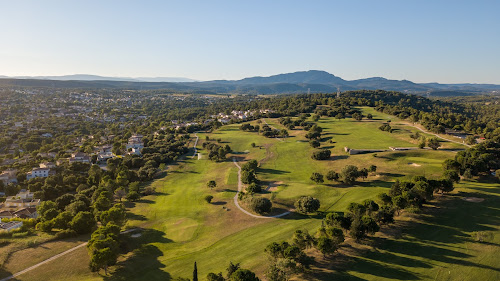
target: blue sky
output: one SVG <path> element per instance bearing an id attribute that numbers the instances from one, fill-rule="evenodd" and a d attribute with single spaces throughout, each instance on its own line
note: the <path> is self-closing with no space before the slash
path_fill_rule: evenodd
<path id="1" fill-rule="evenodd" d="M 263 76 L 309 69 L 324 70 L 349 80 L 377 76 L 393 79 L 406 79 L 418 82 L 435 82 L 452 83 L 467 82 L 500 84 L 500 1 L 427 1 L 423 0 L 373 1 L 314 1 L 273 0 L 223 1 L 101 1 L 0 1 L 0 75 L 60 75 L 80 73 L 110 76 L 147 77 L 165 76 L 186 77 L 202 80 L 221 79 L 238 79 L 250 76 Z"/>

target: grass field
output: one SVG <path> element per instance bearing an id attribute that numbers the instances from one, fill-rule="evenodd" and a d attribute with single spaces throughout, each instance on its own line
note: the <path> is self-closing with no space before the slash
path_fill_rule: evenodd
<path id="1" fill-rule="evenodd" d="M 321 218 L 294 214 L 278 219 L 257 219 L 240 212 L 232 202 L 237 186 L 237 169 L 230 160 L 220 163 L 210 162 L 205 150 L 201 149 L 202 159 L 188 157 L 169 167 L 168 176 L 150 183 L 156 187 L 157 195 L 149 196 L 130 206 L 129 226 L 143 229 L 142 236 L 135 238 L 128 237 L 124 255 L 112 270 L 112 275 L 103 279 L 116 280 L 168 280 L 173 277 L 191 277 L 194 260 L 198 263 L 198 270 L 201 281 L 210 272 L 224 272 L 229 261 L 238 262 L 262 276 L 266 267 L 265 246 L 271 242 L 290 239 L 294 230 L 300 228 L 313 232 L 320 226 Z M 388 189 L 395 179 L 416 175 L 438 177 L 441 172 L 441 162 L 455 154 L 449 150 L 417 150 L 397 152 L 391 151 L 373 154 L 347 155 L 343 150 L 345 146 L 357 149 L 386 149 L 390 146 L 415 147 L 416 143 L 408 134 L 418 131 L 394 117 L 377 112 L 370 108 L 362 108 L 365 114 L 372 113 L 375 119 L 358 122 L 348 119 L 323 118 L 317 123 L 324 128 L 322 146 L 332 150 L 332 160 L 316 161 L 310 158 L 312 151 L 301 130 L 290 130 L 290 137 L 283 140 L 265 138 L 255 133 L 240 131 L 237 124 L 224 126 L 212 134 L 197 133 L 200 138 L 199 148 L 207 135 L 212 139 L 220 139 L 231 146 L 238 161 L 257 159 L 261 164 L 257 177 L 272 189 L 262 195 L 273 199 L 275 204 L 283 209 L 291 208 L 295 199 L 303 195 L 310 195 L 321 199 L 321 211 L 344 211 L 349 203 L 375 197 Z M 399 223 L 403 231 L 397 235 L 376 235 L 365 254 L 353 256 L 345 264 L 323 266 L 315 276 L 303 279 L 333 280 L 461 280 L 459 276 L 477 276 L 481 280 L 498 280 L 498 260 L 493 255 L 498 252 L 498 199 L 499 185 L 492 183 L 467 182 L 460 185 L 457 193 L 437 201 L 428 206 L 429 212 L 422 215 L 405 217 Z M 36 276 L 49 280 L 100 280 L 104 278 L 87 270 L 88 259 L 85 248 L 64 257 L 74 265 L 70 268 L 61 260 L 19 277 L 19 280 L 37 280 Z M 314 184 L 309 178 L 312 172 L 340 171 L 348 163 L 362 168 L 374 164 L 379 168 L 375 174 L 351 187 L 336 183 Z M 487 243 L 474 242 L 470 235 L 475 231 L 488 231 L 496 235 Z M 458 198 L 471 192 L 487 199 L 481 203 L 464 202 Z M 377 130 L 381 123 L 390 119 L 395 130 L 393 134 Z M 444 149 L 464 148 L 458 144 L 442 142 Z M 218 186 L 212 191 L 205 186 L 208 180 L 215 180 Z M 202 199 L 208 194 L 215 196 L 212 204 L 208 204 Z M 271 126 L 281 128 L 276 119 L 266 119 Z M 22 258 L 16 256 L 11 263 Z M 252 149 L 252 142 L 258 146 Z"/>

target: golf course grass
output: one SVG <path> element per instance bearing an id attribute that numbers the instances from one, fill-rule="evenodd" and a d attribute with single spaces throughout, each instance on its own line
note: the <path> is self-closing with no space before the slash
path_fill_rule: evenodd
<path id="1" fill-rule="evenodd" d="M 271 242 L 290 239 L 295 229 L 307 229 L 313 234 L 320 225 L 322 217 L 292 214 L 279 218 L 254 218 L 238 210 L 233 202 L 238 183 L 237 167 L 231 162 L 233 157 L 239 162 L 255 159 L 261 163 L 256 175 L 268 190 L 259 195 L 272 199 L 274 206 L 279 206 L 281 212 L 293 208 L 293 202 L 302 195 L 309 195 L 320 199 L 322 212 L 345 211 L 349 203 L 375 198 L 379 193 L 386 192 L 396 179 L 418 175 L 437 179 L 441 173 L 441 163 L 455 154 L 454 149 L 464 149 L 460 144 L 443 141 L 441 150 L 420 149 L 404 151 L 388 151 L 355 155 L 347 155 L 343 148 L 387 150 L 391 147 L 417 147 L 417 142 L 408 136 L 418 130 L 397 118 L 363 107 L 363 114 L 372 113 L 373 120 L 356 121 L 352 119 L 321 118 L 317 123 L 323 129 L 321 146 L 332 151 L 331 160 L 317 161 L 310 158 L 314 149 L 310 147 L 303 130 L 289 130 L 290 137 L 284 139 L 266 138 L 255 132 L 244 132 L 239 129 L 240 124 L 225 125 L 213 133 L 199 133 L 198 148 L 201 158 L 188 156 L 169 167 L 166 177 L 151 182 L 158 192 L 128 206 L 130 215 L 127 227 L 136 227 L 142 229 L 140 237 L 127 237 L 127 252 L 104 280 L 167 280 L 178 277 L 190 278 L 196 260 L 201 281 L 210 272 L 224 272 L 229 261 L 241 263 L 242 267 L 250 269 L 263 276 L 267 265 L 264 249 Z M 462 182 L 453 194 L 439 197 L 428 205 L 424 214 L 404 214 L 397 224 L 398 233 L 389 235 L 376 235 L 363 255 L 354 255 L 345 263 L 328 265 L 307 278 L 321 280 L 462 280 L 460 276 L 473 276 L 475 280 L 500 280 L 498 259 L 494 257 L 499 250 L 499 185 L 492 182 Z M 323 184 L 315 184 L 309 178 L 314 171 L 326 174 L 330 169 L 339 172 L 345 165 L 355 165 L 362 169 L 376 164 L 377 172 L 351 186 L 327 181 Z M 213 143 L 217 138 L 232 148 L 233 152 L 225 162 L 211 162 L 202 146 L 208 136 Z M 73 280 L 99 280 L 103 278 L 95 273 L 80 274 L 87 266 L 88 258 L 82 256 L 74 271 L 80 273 L 73 279 L 66 269 L 64 277 Z M 476 231 L 487 231 L 493 235 L 490 242 L 477 242 L 472 237 Z M 395 131 L 391 133 L 379 130 L 379 126 L 389 119 Z M 487 199 L 480 203 L 472 203 L 460 199 L 472 195 Z M 33 280 L 37 271 L 44 271 L 42 267 L 18 278 L 20 280 Z M 277 119 L 264 119 L 268 124 L 277 128 L 282 128 Z M 87 254 L 83 248 L 69 255 L 68 259 Z M 209 180 L 215 180 L 218 186 L 212 190 L 205 185 Z M 210 205 L 203 200 L 206 194 L 214 197 Z M 55 279 L 62 276 L 55 272 L 50 272 Z M 53 261 L 59 266 L 64 266 L 62 261 Z"/>

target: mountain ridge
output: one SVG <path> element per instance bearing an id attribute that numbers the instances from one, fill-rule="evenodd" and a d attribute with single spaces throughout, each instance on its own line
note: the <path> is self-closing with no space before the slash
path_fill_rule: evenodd
<path id="1" fill-rule="evenodd" d="M 424 83 L 417 83 L 407 80 L 393 80 L 382 77 L 374 77 L 352 80 L 346 80 L 325 71 L 317 70 L 310 70 L 266 76 L 249 77 L 237 80 L 225 80 L 197 81 L 187 78 L 181 78 L 169 77 L 173 79 L 179 79 L 183 81 L 161 81 L 168 79 L 164 77 L 136 78 L 110 77 L 82 74 L 59 76 L 42 76 L 46 79 L 26 77 L 22 78 L 0 77 L 0 86 L 20 86 L 66 88 L 107 88 L 144 90 L 149 89 L 167 89 L 179 91 L 207 93 L 272 94 L 316 92 L 330 92 L 354 90 L 378 90 L 397 91 L 416 94 L 452 95 L 491 93 L 500 93 L 500 85 L 464 83 L 456 84 Z M 59 79 L 48 79 L 55 77 Z"/>

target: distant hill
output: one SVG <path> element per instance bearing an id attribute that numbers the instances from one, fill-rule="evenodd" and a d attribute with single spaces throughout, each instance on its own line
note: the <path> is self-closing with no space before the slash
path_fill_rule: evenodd
<path id="1" fill-rule="evenodd" d="M 163 77 L 148 78 L 144 77 L 134 78 L 110 77 L 82 74 L 62 76 L 48 76 L 32 78 L 28 77 L 18 78 L 0 78 L 0 86 L 11 86 L 65 88 L 107 88 L 144 90 L 149 89 L 166 89 L 197 93 L 229 93 L 252 94 L 271 94 L 317 92 L 330 92 L 367 89 L 374 90 L 400 91 L 405 93 L 438 95 L 442 96 L 459 95 L 469 95 L 489 93 L 499 93 L 500 85 L 486 84 L 466 84 L 415 83 L 407 80 L 392 80 L 381 77 L 376 77 L 353 80 L 346 80 L 324 71 L 316 70 L 310 70 L 262 77 L 252 77 L 236 80 L 195 81 L 187 78 Z"/>
<path id="2" fill-rule="evenodd" d="M 187 78 L 177 77 L 140 77 L 136 78 L 124 77 L 108 77 L 95 75 L 83 74 L 72 74 L 74 75 L 51 76 L 18 76 L 14 77 L 0 76 L 0 78 L 25 79 L 37 79 L 48 80 L 71 81 L 118 81 L 141 82 L 196 82 L 197 80 Z"/>

